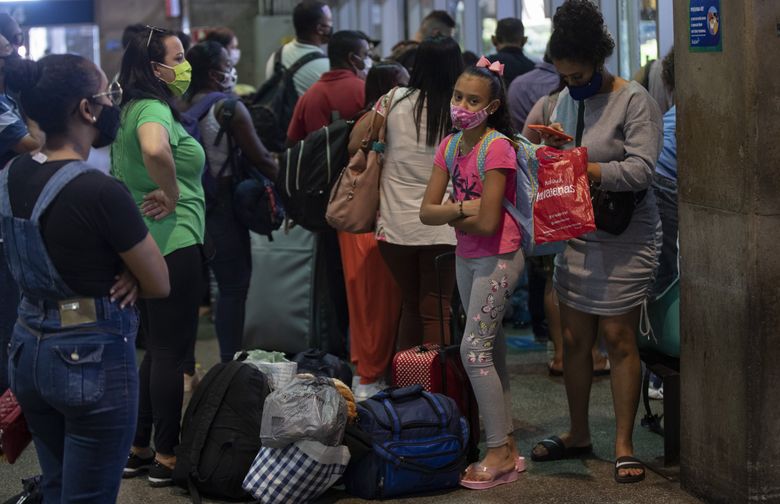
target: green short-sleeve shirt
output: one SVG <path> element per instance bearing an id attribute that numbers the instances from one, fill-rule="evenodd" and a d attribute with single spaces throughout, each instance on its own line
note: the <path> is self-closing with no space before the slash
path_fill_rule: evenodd
<path id="1" fill-rule="evenodd" d="M 169 106 L 162 101 L 150 99 L 135 100 L 125 106 L 118 135 L 111 148 L 111 173 L 128 187 L 137 205 L 141 205 L 145 195 L 159 188 L 151 178 L 143 161 L 137 130 L 142 124 L 152 122 L 160 124 L 167 130 L 172 151 L 180 194 L 174 213 L 159 221 L 144 217 L 145 222 L 163 255 L 169 254 L 179 249 L 203 242 L 205 226 L 205 203 L 201 178 L 205 160 L 203 148 L 173 117 Z"/>

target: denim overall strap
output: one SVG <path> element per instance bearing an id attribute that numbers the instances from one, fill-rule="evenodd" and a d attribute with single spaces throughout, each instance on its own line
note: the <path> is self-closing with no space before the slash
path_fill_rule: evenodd
<path id="1" fill-rule="evenodd" d="M 68 299 L 76 295 L 61 278 L 48 254 L 39 224 L 40 217 L 64 187 L 77 176 L 95 169 L 80 161 L 66 164 L 57 171 L 46 184 L 35 205 L 30 220 L 13 217 L 8 198 L 8 169 L 0 171 L 0 194 L 2 201 L 2 230 L 5 243 L 5 253 L 13 276 L 25 297 L 37 299 Z"/>
<path id="2" fill-rule="evenodd" d="M 90 171 L 99 171 L 82 161 L 74 161 L 63 166 L 52 176 L 45 186 L 38 198 L 30 218 L 32 222 L 38 223 L 40 217 L 65 186 L 75 178 L 84 173 Z"/>
<path id="3" fill-rule="evenodd" d="M 8 178 L 9 168 L 7 167 L 0 171 L 0 216 L 5 217 L 10 217 L 12 216 L 11 212 L 10 197 L 8 190 Z"/>

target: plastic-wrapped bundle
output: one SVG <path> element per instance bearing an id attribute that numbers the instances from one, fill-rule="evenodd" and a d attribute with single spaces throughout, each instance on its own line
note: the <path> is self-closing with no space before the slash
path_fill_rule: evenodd
<path id="1" fill-rule="evenodd" d="M 264 447 L 281 448 L 304 439 L 318 441 L 328 446 L 341 446 L 347 419 L 347 404 L 334 385 L 331 379 L 306 375 L 297 375 L 285 386 L 272 392 L 267 398 L 264 407 L 260 436 Z"/>

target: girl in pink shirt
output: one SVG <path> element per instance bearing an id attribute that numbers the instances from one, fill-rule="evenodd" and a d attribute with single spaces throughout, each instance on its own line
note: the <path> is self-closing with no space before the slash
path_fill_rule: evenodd
<path id="1" fill-rule="evenodd" d="M 461 357 L 472 384 L 485 425 L 487 452 L 481 461 L 470 466 L 461 477 L 461 486 L 474 489 L 483 489 L 515 481 L 525 468 L 524 459 L 519 456 L 512 434 L 511 400 L 506 362 L 506 343 L 502 326 L 503 312 L 523 270 L 524 258 L 520 245 L 520 228 L 502 206 L 504 198 L 514 202 L 516 187 L 516 151 L 510 139 L 514 134 L 510 123 L 501 74 L 504 66 L 499 63 L 490 64 L 484 57 L 476 67 L 468 67 L 455 84 L 451 102 L 452 123 L 461 133 L 445 138 L 439 146 L 420 212 L 421 221 L 428 225 L 449 224 L 455 228 L 457 237 L 456 262 L 457 283 L 467 316 L 461 347 Z M 451 198 L 442 203 L 450 178 L 454 189 Z"/>

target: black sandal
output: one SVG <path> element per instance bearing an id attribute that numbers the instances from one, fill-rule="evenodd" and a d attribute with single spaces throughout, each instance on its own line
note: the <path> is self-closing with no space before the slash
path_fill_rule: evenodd
<path id="1" fill-rule="evenodd" d="M 636 483 L 644 480 L 646 471 L 645 466 L 637 459 L 631 456 L 624 456 L 616 458 L 614 473 L 614 478 L 617 483 Z M 638 475 L 633 475 L 629 474 L 624 476 L 619 476 L 619 469 L 627 470 L 632 469 L 641 469 L 642 473 Z"/>
<path id="2" fill-rule="evenodd" d="M 531 457 L 533 461 L 540 462 L 562 460 L 583 457 L 592 454 L 593 449 L 591 444 L 581 447 L 566 447 L 562 440 L 556 436 L 552 436 L 539 442 L 536 446 L 542 445 L 548 452 L 544 455 L 538 455 L 533 450 Z"/>

